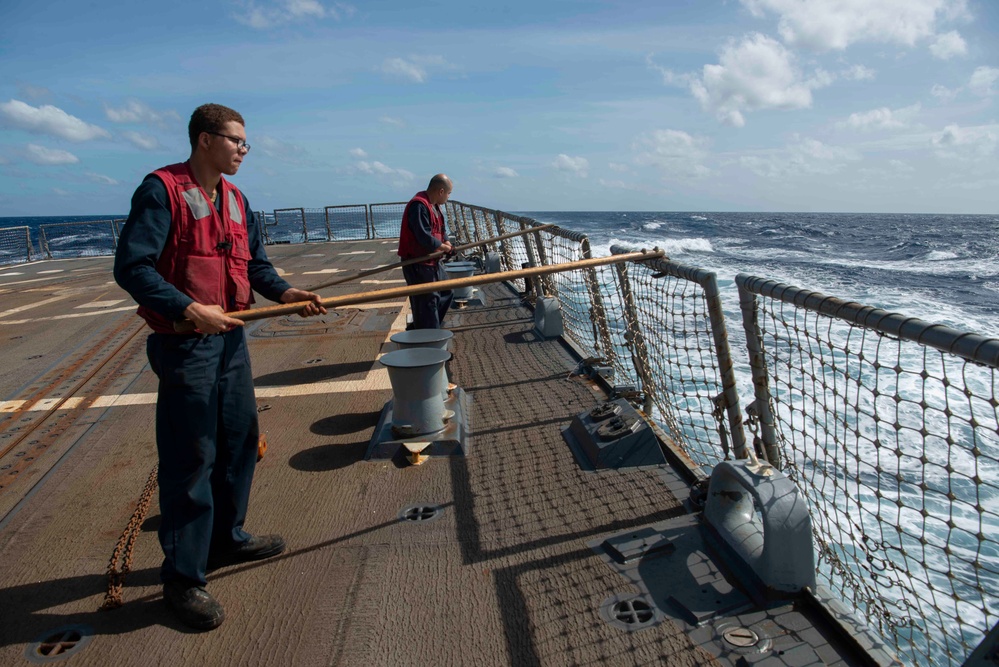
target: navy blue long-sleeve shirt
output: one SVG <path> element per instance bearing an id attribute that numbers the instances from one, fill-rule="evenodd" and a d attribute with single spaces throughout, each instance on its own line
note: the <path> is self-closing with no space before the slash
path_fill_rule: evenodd
<path id="1" fill-rule="evenodd" d="M 157 177 L 149 174 L 132 196 L 131 210 L 120 236 L 114 262 L 114 276 L 117 283 L 130 294 L 139 305 L 145 306 L 171 320 L 183 320 L 185 310 L 194 300 L 169 283 L 155 269 L 170 234 L 171 224 L 170 204 L 165 184 Z M 263 297 L 276 302 L 291 285 L 279 276 L 267 257 L 262 240 L 259 224 L 244 195 L 244 205 L 251 259 L 248 264 L 248 274 L 251 287 Z M 221 211 L 223 197 L 219 197 L 215 207 Z"/>
<path id="2" fill-rule="evenodd" d="M 431 234 L 431 219 L 429 209 L 420 202 L 414 202 L 414 205 L 409 207 L 409 211 L 407 215 L 407 224 L 416 242 L 430 254 L 435 253 L 443 242 Z M 443 228 L 443 238 L 447 239 L 446 223 Z M 444 218 L 438 207 L 438 211 L 443 221 Z"/>

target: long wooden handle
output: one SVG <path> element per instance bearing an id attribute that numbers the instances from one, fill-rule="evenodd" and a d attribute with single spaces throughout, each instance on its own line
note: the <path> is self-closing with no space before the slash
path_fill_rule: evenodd
<path id="1" fill-rule="evenodd" d="M 552 265 L 445 280 L 422 284 L 323 298 L 321 304 L 327 308 L 334 308 L 406 297 L 459 288 L 487 284 L 631 261 L 643 261 L 665 257 L 665 253 L 657 248 L 651 250 L 580 260 Z M 311 303 L 306 301 L 225 313 L 229 316 L 244 321 L 251 321 L 300 312 Z M 189 320 L 182 320 L 174 323 L 175 330 L 181 333 L 189 333 L 195 331 L 195 324 Z"/>
<path id="2" fill-rule="evenodd" d="M 394 269 L 438 259 L 447 255 L 447 252 L 440 251 L 424 256 L 405 260 L 391 264 L 369 269 L 354 273 L 326 282 L 320 283 L 306 289 L 309 291 L 314 291 Z M 553 224 L 543 224 L 480 241 L 462 245 L 453 248 L 452 253 L 461 251 L 542 230 L 556 226 Z"/>

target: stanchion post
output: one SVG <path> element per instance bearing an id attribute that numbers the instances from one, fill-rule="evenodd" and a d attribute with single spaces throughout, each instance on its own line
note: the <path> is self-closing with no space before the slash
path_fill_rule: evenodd
<path id="1" fill-rule="evenodd" d="M 627 330 L 630 334 L 629 346 L 636 372 L 641 380 L 644 397 L 643 410 L 646 414 L 651 416 L 654 399 L 653 389 L 655 384 L 651 376 L 648 355 L 648 350 L 640 326 L 634 297 L 630 284 L 626 263 L 621 263 L 616 266 L 623 301 Z"/>

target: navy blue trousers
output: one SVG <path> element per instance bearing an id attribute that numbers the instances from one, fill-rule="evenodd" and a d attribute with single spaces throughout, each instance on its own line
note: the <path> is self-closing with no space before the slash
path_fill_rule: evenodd
<path id="1" fill-rule="evenodd" d="M 257 455 L 259 429 L 250 360 L 244 332 L 241 327 L 220 335 L 188 336 L 152 333 L 147 340 L 147 356 L 160 381 L 156 411 L 156 435 L 159 464 L 158 474 L 161 520 L 159 535 L 164 557 L 161 573 L 162 582 L 180 580 L 196 585 L 206 584 L 205 571 L 210 550 L 226 550 L 251 538 L 243 529 Z"/>
<path id="2" fill-rule="evenodd" d="M 453 300 L 453 292 L 448 290 L 422 295 L 411 296 L 410 301 L 413 318 L 413 329 L 440 329 L 444 318 Z M 404 277 L 408 285 L 412 285 L 430 283 L 446 279 L 446 274 L 442 265 L 431 266 L 422 264 L 416 264 L 402 267 Z"/>

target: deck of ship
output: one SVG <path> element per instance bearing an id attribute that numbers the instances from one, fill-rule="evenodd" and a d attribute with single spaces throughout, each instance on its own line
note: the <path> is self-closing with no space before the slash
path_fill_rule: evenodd
<path id="1" fill-rule="evenodd" d="M 487 305 L 452 312 L 446 325 L 455 333 L 450 378 L 471 395 L 471 445 L 468 457 L 435 458 L 420 467 L 363 459 L 383 405 L 392 396 L 387 374 L 375 358 L 394 347 L 388 337 L 404 328 L 408 305 L 403 301 L 377 303 L 315 319 L 283 318 L 248 325 L 261 424 L 270 448 L 257 469 L 246 528 L 256 533 L 280 532 L 290 545 L 285 555 L 262 562 L 219 570 L 209 576 L 209 588 L 225 606 L 228 620 L 214 632 L 191 632 L 177 622 L 162 602 L 158 580 L 157 509 L 155 499 L 136 544 L 122 609 L 98 612 L 106 586 L 105 568 L 155 461 L 153 424 L 156 381 L 145 360 L 145 332 L 127 295 L 112 282 L 110 257 L 35 263 L 0 271 L 0 330 L 5 367 L 0 383 L 0 664 L 28 664 L 35 643 L 66 626 L 83 627 L 82 645 L 66 658 L 70 664 L 415 665 L 711 664 L 714 660 L 668 620 L 632 633 L 602 619 L 600 609 L 611 596 L 638 592 L 586 545 L 604 534 L 674 517 L 685 512 L 657 469 L 591 473 L 580 469 L 560 433 L 574 416 L 604 398 L 590 381 L 570 374 L 578 362 L 560 342 L 536 337 L 530 311 L 505 286 L 486 287 Z M 355 270 L 393 261 L 393 241 L 272 246 L 268 254 L 293 285 L 305 286 L 327 280 L 331 269 Z M 402 284 L 399 270 L 322 291 L 327 296 Z M 440 515 L 430 521 L 400 521 L 400 511 L 416 505 L 438 506 Z"/>

